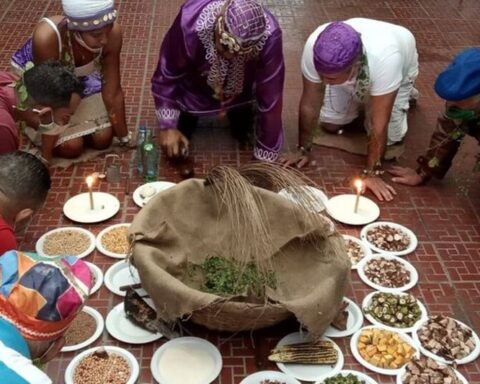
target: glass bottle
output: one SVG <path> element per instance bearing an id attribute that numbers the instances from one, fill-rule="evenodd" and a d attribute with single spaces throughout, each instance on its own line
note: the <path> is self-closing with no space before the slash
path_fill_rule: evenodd
<path id="1" fill-rule="evenodd" d="M 152 130 L 148 130 L 148 133 L 145 141 L 142 147 L 143 170 L 144 180 L 147 182 L 156 181 L 158 178 L 158 165 L 159 155 L 157 147 L 155 142 L 153 139 L 153 134 Z"/>
<path id="2" fill-rule="evenodd" d="M 138 135 L 137 133 L 136 145 L 135 164 L 138 171 L 139 175 L 143 175 L 144 171 L 143 165 L 144 167 L 143 154 L 143 145 L 147 138 L 147 129 L 146 125 L 142 123 L 139 128 Z"/>

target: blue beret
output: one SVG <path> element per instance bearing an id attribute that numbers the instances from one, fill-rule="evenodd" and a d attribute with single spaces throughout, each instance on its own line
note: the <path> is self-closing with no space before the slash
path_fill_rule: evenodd
<path id="1" fill-rule="evenodd" d="M 471 48 L 465 50 L 458 54 L 444 71 L 437 77 L 434 88 L 438 95 L 445 100 L 450 101 L 457 101 L 466 99 L 476 95 L 480 94 L 480 48 Z"/>

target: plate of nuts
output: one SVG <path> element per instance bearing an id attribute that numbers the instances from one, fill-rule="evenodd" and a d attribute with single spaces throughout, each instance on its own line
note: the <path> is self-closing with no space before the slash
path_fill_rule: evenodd
<path id="1" fill-rule="evenodd" d="M 464 364 L 474 361 L 480 354 L 480 340 L 477 334 L 467 325 L 453 318 L 441 315 L 434 315 L 416 325 L 412 333 L 414 341 L 424 355 L 444 364 Z"/>
<path id="2" fill-rule="evenodd" d="M 459 372 L 450 366 L 439 363 L 425 356 L 421 356 L 420 358 L 413 358 L 408 364 L 403 367 L 397 377 L 396 384 L 423 384 L 438 383 L 445 384 L 443 383 L 456 384 L 469 384 L 466 378 Z"/>
<path id="3" fill-rule="evenodd" d="M 361 231 L 360 238 L 367 243 L 370 248 L 375 252 L 400 256 L 406 255 L 411 253 L 416 249 L 418 242 L 414 233 L 409 229 L 399 224 L 388 222 L 375 222 L 364 227 Z"/>
<path id="4" fill-rule="evenodd" d="M 426 320 L 428 316 L 425 306 L 414 296 L 407 293 L 398 293 L 372 292 L 365 297 L 362 304 L 364 314 L 368 321 L 375 325 L 382 325 L 389 329 L 401 332 L 410 333 L 418 322 Z"/>
<path id="5" fill-rule="evenodd" d="M 371 256 L 363 258 L 357 265 L 357 271 L 362 281 L 371 287 L 382 292 L 395 293 L 407 291 L 416 285 L 418 281 L 418 273 L 413 265 L 400 257 L 383 254 L 375 254 Z"/>
<path id="6" fill-rule="evenodd" d="M 368 246 L 358 238 L 348 235 L 343 235 L 345 242 L 347 253 L 351 262 L 351 269 L 357 269 L 357 265 L 359 261 L 365 257 L 368 257 L 372 255 L 372 252 Z"/>

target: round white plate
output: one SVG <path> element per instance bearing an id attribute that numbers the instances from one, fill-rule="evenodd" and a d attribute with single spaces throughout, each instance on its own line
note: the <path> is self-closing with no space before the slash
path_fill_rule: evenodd
<path id="1" fill-rule="evenodd" d="M 85 229 L 77 227 L 60 227 L 62 228 L 57 228 L 46 233 L 41 236 L 36 243 L 36 251 L 40 256 L 44 257 L 65 256 L 63 255 L 48 255 L 43 252 L 43 246 L 47 236 L 53 233 L 55 233 L 69 230 L 73 231 L 77 231 L 87 235 L 90 241 L 90 244 L 86 251 L 80 254 L 75 256 L 79 258 L 82 258 L 87 256 L 93 252 L 95 248 L 95 236 L 89 231 Z"/>
<path id="2" fill-rule="evenodd" d="M 284 373 L 276 371 L 259 371 L 248 376 L 243 379 L 239 384 L 259 384 L 265 380 L 276 381 L 286 384 L 302 384 L 294 378 L 289 376 Z"/>
<path id="3" fill-rule="evenodd" d="M 286 374 L 302 381 L 321 381 L 328 377 L 336 375 L 343 368 L 344 362 L 344 356 L 337 344 L 327 337 L 322 337 L 321 340 L 327 340 L 331 341 L 338 354 L 338 358 L 337 363 L 333 366 L 329 365 L 309 364 L 276 363 L 279 369 Z M 285 336 L 278 342 L 277 347 L 293 344 L 312 341 L 308 333 L 294 332 Z"/>
<path id="4" fill-rule="evenodd" d="M 418 242 L 416 235 L 409 229 L 399 224 L 391 222 L 386 222 L 380 221 L 365 226 L 361 231 L 360 236 L 361 240 L 365 242 L 374 252 L 392 255 L 399 256 L 403 256 L 411 253 L 417 248 Z M 410 239 L 410 244 L 405 250 L 401 251 L 388 251 L 377 247 L 371 243 L 367 239 L 367 232 L 373 228 L 381 225 L 386 225 L 400 230 L 408 235 Z"/>
<path id="5" fill-rule="evenodd" d="M 223 364 L 221 355 L 217 347 L 208 341 L 197 337 L 180 337 L 169 341 L 162 345 L 153 355 L 150 366 L 152 374 L 156 381 L 162 384 L 172 384 L 172 381 L 164 373 L 160 372 L 159 364 L 164 354 L 167 350 L 171 351 L 176 349 L 189 350 L 200 350 L 204 355 L 208 355 L 211 360 L 212 358 L 213 366 L 211 372 L 207 372 L 202 383 L 207 384 L 215 380 L 220 373 Z M 179 372 L 184 372 L 187 374 L 199 374 L 195 371 L 195 367 L 189 366 L 187 361 L 184 368 L 179 370 Z M 177 383 L 182 381 L 186 382 L 189 380 L 177 376 L 180 374 L 178 372 L 173 382 Z M 182 364 L 183 361 L 179 361 L 179 365 Z M 201 381 L 196 376 L 197 381 Z"/>
<path id="6" fill-rule="evenodd" d="M 353 236 L 347 235 L 343 235 L 344 239 L 346 240 L 350 240 L 353 242 L 354 242 L 360 246 L 362 250 L 364 255 L 363 258 L 368 257 L 372 255 L 372 251 L 371 250 L 364 242 L 357 238 Z M 357 269 L 357 264 L 353 264 L 352 262 L 352 266 L 351 269 Z"/>
<path id="7" fill-rule="evenodd" d="M 375 202 L 363 196 L 360 197 L 357 213 L 354 213 L 355 202 L 356 198 L 356 194 L 342 194 L 329 199 L 326 206 L 327 212 L 331 217 L 340 222 L 351 225 L 362 225 L 370 223 L 376 220 L 380 214 L 380 208 Z"/>
<path id="8" fill-rule="evenodd" d="M 63 208 L 63 211 L 66 217 L 73 221 L 83 223 L 97 223 L 108 219 L 114 216 L 120 210 L 120 204 L 118 199 L 114 196 L 110 194 L 102 192 L 93 192 L 94 206 L 93 210 L 90 209 L 89 193 L 81 193 L 69 199 L 65 204 Z"/>
<path id="9" fill-rule="evenodd" d="M 350 348 L 355 359 L 362 365 L 368 369 L 374 372 L 380 373 L 380 374 L 393 376 L 398 375 L 402 367 L 398 369 L 393 369 L 381 368 L 367 362 L 360 354 L 357 346 L 359 337 L 362 331 L 368 329 L 377 328 L 392 331 L 382 326 L 368 326 L 362 328 L 355 333 L 352 337 L 350 341 Z M 411 337 L 404 333 L 397 332 L 399 336 L 417 350 L 417 353 L 413 356 L 419 356 L 418 348 L 416 348 L 415 344 Z"/>
<path id="10" fill-rule="evenodd" d="M 314 201 L 311 202 L 312 209 L 316 212 L 321 212 L 325 210 L 328 199 L 327 195 L 322 191 L 317 188 L 309 186 L 303 186 L 299 188 L 304 190 Z M 277 193 L 295 203 L 300 203 L 294 192 L 288 189 L 283 189 Z"/>
<path id="11" fill-rule="evenodd" d="M 96 323 L 96 329 L 92 336 L 86 340 L 81 343 L 74 345 L 66 346 L 62 347 L 61 352 L 68 352 L 75 351 L 79 350 L 88 346 L 98 339 L 103 332 L 104 328 L 104 320 L 100 313 L 94 308 L 88 306 L 84 306 L 82 310 L 83 311 L 90 315 L 95 319 Z"/>
<path id="12" fill-rule="evenodd" d="M 362 259 L 357 265 L 357 271 L 361 279 L 364 283 L 377 290 L 383 292 L 393 293 L 397 293 L 406 291 L 410 289 L 416 285 L 418 281 L 418 273 L 414 266 L 410 263 L 403 259 L 399 257 L 385 254 L 373 254 L 372 256 Z M 403 264 L 405 268 L 410 274 L 410 282 L 402 287 L 390 288 L 384 287 L 373 282 L 365 276 L 364 268 L 368 261 L 375 259 L 379 259 L 382 258 L 389 260 L 395 260 Z"/>
<path id="13" fill-rule="evenodd" d="M 417 333 L 420 328 L 425 324 L 428 319 L 424 320 L 424 321 L 417 323 L 412 332 L 413 339 L 415 344 L 425 356 L 429 357 L 438 362 L 445 364 L 452 364 L 454 361 L 447 360 L 431 352 L 422 346 Z M 454 319 L 457 323 L 466 328 L 471 330 L 475 344 L 474 350 L 468 355 L 462 359 L 458 359 L 454 360 L 457 365 L 470 363 L 476 359 L 480 354 L 480 340 L 477 334 L 473 329 L 462 322 L 458 320 Z"/>
<path id="14" fill-rule="evenodd" d="M 97 236 L 96 239 L 96 246 L 97 248 L 101 253 L 105 255 L 114 258 L 123 259 L 127 256 L 126 252 L 125 254 L 116 253 L 108 250 L 103 247 L 102 242 L 102 238 L 106 233 L 115 228 L 122 227 L 127 227 L 127 228 L 131 225 L 128 223 L 121 223 L 123 224 L 118 224 L 112 225 L 103 229 Z"/>
<path id="15" fill-rule="evenodd" d="M 120 296 L 125 296 L 126 292 L 119 289 L 121 287 L 126 285 L 130 285 L 140 283 L 140 278 L 139 278 L 137 269 L 133 266 L 128 264 L 129 263 L 123 260 L 114 264 L 109 268 L 105 274 L 104 279 L 104 283 L 111 292 Z"/>
<path id="16" fill-rule="evenodd" d="M 164 181 L 157 181 L 155 182 L 147 183 L 142 185 L 137 188 L 136 189 L 133 194 L 133 199 L 136 205 L 140 207 L 142 207 L 153 197 L 158 193 L 165 190 L 170 188 L 176 185 L 176 183 Z M 142 198 L 140 194 L 141 190 L 147 185 L 154 187 L 156 191 L 155 195 L 152 196 L 147 198 Z"/>
<path id="17" fill-rule="evenodd" d="M 349 314 L 347 321 L 347 330 L 339 330 L 331 325 L 325 330 L 324 336 L 335 338 L 345 337 L 350 335 L 356 332 L 363 324 L 363 315 L 361 309 L 351 300 L 345 297 L 342 299 L 348 303 L 347 310 Z"/>
<path id="18" fill-rule="evenodd" d="M 421 312 L 421 316 L 417 321 L 412 327 L 402 328 L 390 326 L 379 321 L 369 314 L 365 313 L 365 317 L 371 324 L 383 326 L 393 331 L 408 333 L 412 332 L 416 324 L 425 320 L 428 318 L 427 310 L 421 301 L 417 297 L 416 299 L 417 303 Z M 380 293 L 377 291 L 368 294 L 364 299 L 362 303 L 362 308 L 363 310 L 370 305 L 372 299 L 375 294 Z M 406 295 L 408 294 L 398 293 L 395 295 Z"/>
<path id="19" fill-rule="evenodd" d="M 404 375 L 406 372 L 406 366 L 403 366 L 398 374 L 396 378 L 396 383 L 399 384 L 404 384 L 403 380 L 402 379 Z M 455 374 L 462 384 L 469 384 L 469 383 L 465 377 L 458 371 L 454 369 Z"/>
<path id="20" fill-rule="evenodd" d="M 360 380 L 365 382 L 365 384 L 378 384 L 376 381 L 367 375 L 361 372 L 352 370 L 343 370 L 338 373 L 339 374 L 333 375 L 335 376 L 340 375 L 344 377 L 348 376 L 350 374 L 354 375 L 356 378 Z M 322 384 L 325 382 L 323 381 L 319 381 L 321 382 L 317 382 L 314 384 Z"/>
<path id="21" fill-rule="evenodd" d="M 91 295 L 98 291 L 103 283 L 103 278 L 104 278 L 102 270 L 99 267 L 92 263 L 88 262 L 86 262 L 92 272 L 92 273 L 95 277 L 95 283 L 90 292 L 90 296 Z"/>
<path id="22" fill-rule="evenodd" d="M 133 354 L 125 349 L 119 347 L 111 346 L 99 346 L 84 351 L 78 355 L 73 358 L 67 367 L 65 374 L 65 384 L 74 384 L 73 378 L 75 370 L 77 366 L 83 358 L 91 354 L 100 349 L 104 349 L 108 353 L 116 354 L 121 356 L 125 358 L 129 364 L 130 370 L 130 377 L 126 384 L 135 384 L 139 375 L 139 365 Z"/>
<path id="23" fill-rule="evenodd" d="M 131 344 L 145 344 L 160 339 L 163 335 L 159 333 L 152 333 L 132 323 L 126 316 L 124 309 L 124 303 L 120 303 L 109 312 L 106 319 L 106 329 L 111 336 L 120 341 Z"/>

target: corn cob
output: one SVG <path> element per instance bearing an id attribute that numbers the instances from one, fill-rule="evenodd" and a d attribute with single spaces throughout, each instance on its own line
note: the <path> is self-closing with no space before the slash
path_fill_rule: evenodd
<path id="1" fill-rule="evenodd" d="M 288 363 L 311 364 L 336 364 L 338 357 L 337 352 L 330 341 L 317 341 L 317 342 L 288 345 L 279 347 L 272 350 L 269 359 L 270 361 Z"/>

